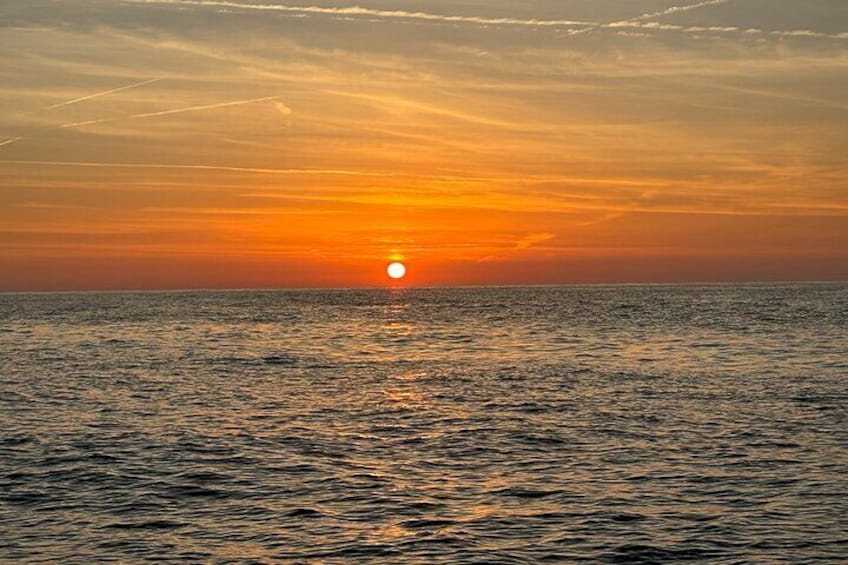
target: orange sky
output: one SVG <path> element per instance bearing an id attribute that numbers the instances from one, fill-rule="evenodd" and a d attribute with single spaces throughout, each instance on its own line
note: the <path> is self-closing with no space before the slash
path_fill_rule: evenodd
<path id="1" fill-rule="evenodd" d="M 118 3 L 72 0 L 59 7 L 37 1 L 0 10 L 0 290 L 317 286 L 367 286 L 388 284 L 384 265 L 401 258 L 410 266 L 406 285 L 847 279 L 848 265 L 848 8 L 841 1 L 691 2 L 650 0 L 535 2 L 422 2 L 306 3 L 160 0 Z"/>

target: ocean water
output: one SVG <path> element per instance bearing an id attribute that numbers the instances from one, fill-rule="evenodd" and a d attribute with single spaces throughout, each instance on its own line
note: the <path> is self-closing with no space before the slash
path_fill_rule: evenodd
<path id="1" fill-rule="evenodd" d="M 0 561 L 11 562 L 414 563 L 848 563 L 848 284 L 830 284 L 140 293 L 3 294 L 0 306 Z"/>

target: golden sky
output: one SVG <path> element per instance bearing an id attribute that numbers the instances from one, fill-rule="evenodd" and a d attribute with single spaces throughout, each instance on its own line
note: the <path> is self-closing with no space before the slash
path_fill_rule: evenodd
<path id="1" fill-rule="evenodd" d="M 848 266 L 848 3 L 843 0 L 525 0 L 364 0 L 356 2 L 257 0 L 34 0 L 0 5 L 0 290 L 381 285 L 388 260 L 403 259 L 409 267 L 408 285 L 847 279 Z"/>

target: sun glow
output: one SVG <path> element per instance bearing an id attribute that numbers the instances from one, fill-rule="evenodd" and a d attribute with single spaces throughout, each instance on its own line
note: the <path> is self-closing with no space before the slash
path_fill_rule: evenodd
<path id="1" fill-rule="evenodd" d="M 387 275 L 393 279 L 400 279 L 404 277 L 406 273 L 406 268 L 404 264 L 400 262 L 394 262 L 389 264 L 387 268 Z"/>

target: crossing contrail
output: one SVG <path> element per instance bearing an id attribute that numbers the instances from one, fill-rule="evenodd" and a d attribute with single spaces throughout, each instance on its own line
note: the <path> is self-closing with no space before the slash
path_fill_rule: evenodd
<path id="1" fill-rule="evenodd" d="M 161 77 L 147 80 L 116 88 L 100 92 L 95 93 L 74 99 L 62 102 L 47 107 L 44 109 L 52 109 L 61 107 L 92 99 L 114 93 L 154 83 L 163 80 Z"/>

